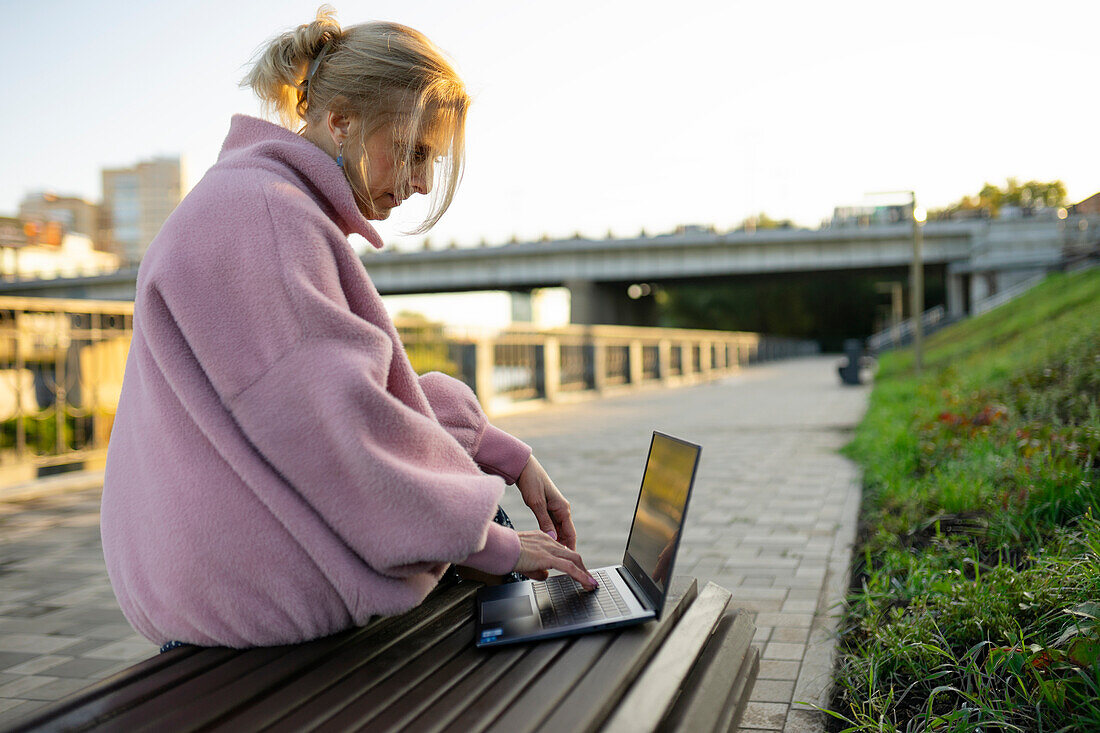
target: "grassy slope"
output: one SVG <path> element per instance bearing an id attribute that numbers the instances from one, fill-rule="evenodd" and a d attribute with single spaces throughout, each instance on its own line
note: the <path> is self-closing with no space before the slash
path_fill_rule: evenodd
<path id="1" fill-rule="evenodd" d="M 868 413 L 848 451 L 864 467 L 863 541 L 857 556 L 835 711 L 857 730 L 1100 730 L 1100 533 L 1100 491 L 1097 480 L 1100 467 L 1100 270 L 1054 277 L 1017 301 L 934 335 L 928 342 L 923 377 L 911 377 L 912 352 L 891 353 L 883 359 Z"/>

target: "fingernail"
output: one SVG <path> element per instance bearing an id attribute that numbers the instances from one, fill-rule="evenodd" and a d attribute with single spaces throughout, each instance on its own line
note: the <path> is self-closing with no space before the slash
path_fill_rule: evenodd
<path id="1" fill-rule="evenodd" d="M 558 538 L 557 534 L 555 530 L 551 529 L 547 533 L 550 537 L 556 541 Z"/>
<path id="2" fill-rule="evenodd" d="M 594 577 L 590 575 L 589 580 L 595 587 L 599 587 L 599 583 L 598 582 Z"/>

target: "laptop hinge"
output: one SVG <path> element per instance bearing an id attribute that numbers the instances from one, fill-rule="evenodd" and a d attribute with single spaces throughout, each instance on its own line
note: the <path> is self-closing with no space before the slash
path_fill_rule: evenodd
<path id="1" fill-rule="evenodd" d="M 654 605 L 649 599 L 643 591 L 640 585 L 626 568 L 620 565 L 615 568 L 624 581 L 630 588 L 633 593 L 645 610 L 652 611 L 656 610 Z"/>

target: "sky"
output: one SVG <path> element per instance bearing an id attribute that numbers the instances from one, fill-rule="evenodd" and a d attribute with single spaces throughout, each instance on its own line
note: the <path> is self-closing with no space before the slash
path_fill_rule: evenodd
<path id="1" fill-rule="evenodd" d="M 1088 1 L 819 2 L 527 2 L 422 0 L 393 4 L 333 2 L 343 25 L 391 19 L 421 29 L 451 56 L 475 99 L 468 118 L 467 173 L 451 208 L 430 234 L 432 246 L 581 235 L 596 237 L 659 233 L 687 223 L 731 228 L 756 211 L 815 227 L 837 206 L 867 203 L 867 192 L 914 189 L 923 207 L 941 206 L 1008 177 L 1064 181 L 1074 202 L 1100 191 L 1100 147 L 1097 143 L 1100 3 Z M 289 0 L 180 0 L 173 2 L 1 1 L 0 58 L 7 88 L 0 126 L 0 215 L 13 215 L 26 192 L 42 190 L 99 200 L 100 171 L 160 155 L 183 155 L 191 186 L 215 160 L 233 113 L 260 114 L 259 102 L 238 84 L 255 52 L 277 33 L 312 20 L 320 3 Z M 378 230 L 396 248 L 422 247 L 422 236 L 404 236 L 426 212 L 413 198 Z"/>

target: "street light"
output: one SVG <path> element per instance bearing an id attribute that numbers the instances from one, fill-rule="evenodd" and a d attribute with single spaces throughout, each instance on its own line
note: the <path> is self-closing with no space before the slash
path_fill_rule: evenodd
<path id="1" fill-rule="evenodd" d="M 913 256 L 910 269 L 911 291 L 911 308 L 913 321 L 914 351 L 914 364 L 915 372 L 919 375 L 922 369 L 922 356 L 923 326 L 921 318 L 924 310 L 923 281 L 922 234 L 922 224 L 925 217 L 922 210 L 919 214 L 914 190 L 910 191 L 887 191 L 870 193 L 865 195 L 909 195 L 911 203 L 911 211 L 913 230 Z"/>

